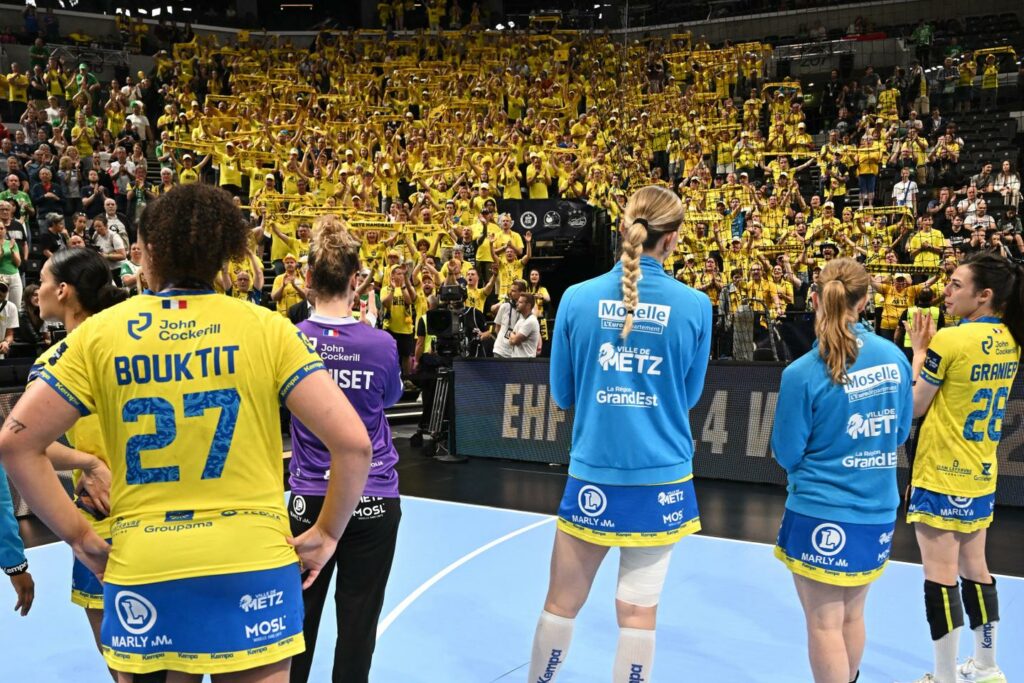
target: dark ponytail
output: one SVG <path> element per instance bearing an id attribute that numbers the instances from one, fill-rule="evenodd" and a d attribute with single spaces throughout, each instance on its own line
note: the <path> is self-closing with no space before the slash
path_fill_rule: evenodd
<path id="1" fill-rule="evenodd" d="M 65 283 L 74 287 L 77 298 L 84 311 L 91 315 L 124 301 L 128 297 L 123 290 L 113 285 L 111 271 L 107 261 L 95 251 L 83 247 L 58 250 L 48 261 L 47 265 L 56 281 Z"/>
<path id="2" fill-rule="evenodd" d="M 975 292 L 989 288 L 992 292 L 991 309 L 1000 316 L 1012 335 L 1018 346 L 1024 346 L 1024 293 L 1024 266 L 999 255 L 988 252 L 979 252 L 968 257 L 963 263 L 971 272 Z"/>

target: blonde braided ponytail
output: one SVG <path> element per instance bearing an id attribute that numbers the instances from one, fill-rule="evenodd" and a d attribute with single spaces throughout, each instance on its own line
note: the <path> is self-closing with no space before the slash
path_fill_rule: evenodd
<path id="1" fill-rule="evenodd" d="M 683 206 L 678 196 L 666 187 L 653 185 L 639 189 L 630 197 L 624 210 L 622 252 L 620 258 L 622 265 L 621 287 L 623 304 L 626 310 L 621 338 L 625 339 L 633 329 L 634 317 L 640 303 L 638 285 L 641 276 L 640 259 L 643 252 L 654 248 L 658 241 L 668 233 L 677 231 L 684 218 Z"/>
<path id="2" fill-rule="evenodd" d="M 622 254 L 620 259 L 623 266 L 621 279 L 622 301 L 626 311 L 621 337 L 624 340 L 631 332 L 634 320 L 634 314 L 639 303 L 638 283 L 640 275 L 640 259 L 643 245 L 648 236 L 646 219 L 638 218 L 627 229 L 622 247 Z"/>

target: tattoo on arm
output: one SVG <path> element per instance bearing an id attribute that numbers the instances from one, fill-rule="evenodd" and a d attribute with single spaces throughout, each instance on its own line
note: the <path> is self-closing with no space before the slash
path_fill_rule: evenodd
<path id="1" fill-rule="evenodd" d="M 7 428 L 11 431 L 15 433 L 19 433 L 25 429 L 28 426 L 17 419 L 10 415 L 7 422 L 8 424 Z"/>

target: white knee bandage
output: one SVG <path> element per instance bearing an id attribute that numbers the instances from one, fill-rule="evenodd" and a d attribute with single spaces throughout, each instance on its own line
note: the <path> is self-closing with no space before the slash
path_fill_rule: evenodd
<path id="1" fill-rule="evenodd" d="M 624 547 L 620 549 L 620 561 L 617 594 L 617 600 L 643 607 L 651 607 L 658 604 L 667 573 L 673 545 L 650 547 Z"/>

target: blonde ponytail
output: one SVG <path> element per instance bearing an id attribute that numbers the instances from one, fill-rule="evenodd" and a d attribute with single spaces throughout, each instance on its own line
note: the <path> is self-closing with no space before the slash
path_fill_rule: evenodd
<path id="1" fill-rule="evenodd" d="M 858 348 L 856 337 L 849 324 L 856 319 L 858 305 L 867 294 L 870 279 L 863 266 L 851 259 L 844 258 L 830 261 L 819 275 L 818 307 L 815 320 L 815 329 L 819 344 L 819 354 L 825 363 L 832 381 L 837 384 L 845 384 L 847 380 L 847 368 L 857 360 Z"/>
<path id="2" fill-rule="evenodd" d="M 669 189 L 663 186 L 652 185 L 640 189 L 630 197 L 624 210 L 622 252 L 620 258 L 622 265 L 621 287 L 623 304 L 626 310 L 621 338 L 625 339 L 631 332 L 639 302 L 640 257 L 644 251 L 654 248 L 655 244 L 667 233 L 677 231 L 684 218 L 683 206 L 679 198 Z"/>
<path id="3" fill-rule="evenodd" d="M 626 310 L 621 338 L 625 339 L 631 332 L 634 320 L 634 314 L 639 303 L 638 282 L 640 275 L 640 259 L 642 248 L 648 237 L 647 222 L 643 219 L 638 219 L 627 229 L 622 247 L 622 254 L 620 258 L 623 267 L 621 280 L 622 302 Z"/>

